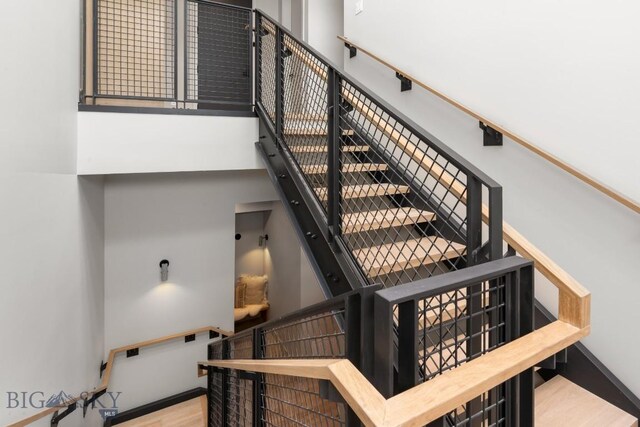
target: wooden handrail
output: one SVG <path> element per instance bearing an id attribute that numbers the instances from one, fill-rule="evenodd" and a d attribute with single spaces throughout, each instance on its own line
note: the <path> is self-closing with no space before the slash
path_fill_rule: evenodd
<path id="1" fill-rule="evenodd" d="M 178 339 L 191 335 L 207 332 L 215 332 L 223 336 L 232 336 L 234 333 L 212 326 L 207 326 L 148 340 L 110 350 L 105 370 L 100 383 L 96 388 L 81 395 L 70 399 L 59 406 L 46 409 L 24 419 L 8 425 L 7 427 L 24 427 L 50 414 L 64 409 L 81 400 L 89 399 L 97 394 L 107 390 L 109 383 L 113 366 L 117 354 L 126 352 L 127 350 L 138 349 L 152 346 Z"/>
<path id="2" fill-rule="evenodd" d="M 197 363 L 201 366 L 208 366 L 263 373 L 329 380 L 366 426 L 379 427 L 422 426 L 448 413 L 574 343 L 589 333 L 589 327 L 581 329 L 559 320 L 546 326 L 421 384 L 386 400 L 351 362 L 345 359 L 261 360 L 212 360 Z"/>
<path id="3" fill-rule="evenodd" d="M 455 107 L 506 136 L 515 142 L 551 163 L 609 197 L 637 213 L 640 213 L 640 203 L 630 198 L 583 172 L 570 165 L 556 156 L 526 140 L 526 139 L 507 129 L 495 122 L 474 111 L 468 107 L 416 78 L 405 71 L 401 70 L 382 58 L 343 36 L 338 36 L 338 39 L 360 51 L 380 63 L 396 72 Z"/>

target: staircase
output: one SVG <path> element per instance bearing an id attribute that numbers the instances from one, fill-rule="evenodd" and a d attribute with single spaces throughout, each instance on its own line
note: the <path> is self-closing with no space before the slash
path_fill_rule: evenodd
<path id="1" fill-rule="evenodd" d="M 502 225 L 502 189 L 495 181 L 334 66 L 323 57 L 260 12 L 256 12 L 256 110 L 260 119 L 260 140 L 257 145 L 326 292 L 344 303 L 337 312 L 327 310 L 336 300 L 257 328 L 251 334 L 228 338 L 227 348 L 217 345 L 206 364 L 210 377 L 224 383 L 232 371 L 238 376 L 245 369 L 232 348 L 250 339 L 252 350 L 244 358 L 267 360 L 253 365 L 253 388 L 261 389 L 266 400 L 254 407 L 252 416 L 279 426 L 316 418 L 319 425 L 363 422 L 367 425 L 420 425 L 437 420 L 437 425 L 533 425 L 564 425 L 561 418 L 543 406 L 551 394 L 569 410 L 577 399 L 592 403 L 592 411 L 605 413 L 609 421 L 633 426 L 634 417 L 558 375 L 550 378 L 533 393 L 534 365 L 554 373 L 567 363 L 565 348 L 589 332 L 589 293 L 507 225 Z M 457 376 L 469 388 L 463 373 L 471 368 L 497 370 L 504 364 L 502 380 L 477 379 L 484 392 L 443 402 L 438 417 L 422 413 L 404 424 L 405 411 L 399 411 L 395 420 L 386 419 L 394 412 L 393 397 L 411 392 L 430 396 L 443 390 L 437 385 L 455 383 Z M 533 266 L 515 255 L 516 251 L 531 258 L 560 290 L 561 319 L 534 325 Z M 331 375 L 332 362 L 313 364 L 317 358 L 349 359 L 363 380 L 375 384 L 380 413 L 358 399 L 357 386 L 351 395 L 348 380 Z M 591 425 L 588 420 L 602 420 L 585 412 L 572 425 Z M 308 378 L 296 366 L 327 371 Z M 278 334 L 268 331 L 283 323 L 288 325 Z M 531 345 L 530 353 L 509 351 Z M 284 394 L 281 388 L 292 387 L 292 393 Z M 496 366 L 482 365 L 493 358 Z M 209 425 L 221 425 L 214 418 Z"/>

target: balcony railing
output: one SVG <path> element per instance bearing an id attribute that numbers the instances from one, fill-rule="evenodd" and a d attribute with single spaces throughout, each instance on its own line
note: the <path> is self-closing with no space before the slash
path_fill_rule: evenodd
<path id="1" fill-rule="evenodd" d="M 251 111 L 253 102 L 252 85 L 252 11 L 248 8 L 204 0 L 86 0 L 82 82 L 80 104 L 131 107 L 147 107 L 201 110 Z"/>

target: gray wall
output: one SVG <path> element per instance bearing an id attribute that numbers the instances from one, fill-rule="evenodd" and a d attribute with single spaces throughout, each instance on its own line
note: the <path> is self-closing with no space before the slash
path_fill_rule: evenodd
<path id="1" fill-rule="evenodd" d="M 502 124 L 629 196 L 640 199 L 637 134 L 634 123 L 640 112 L 635 94 L 640 94 L 640 81 L 632 76 L 640 74 L 640 57 L 633 55 L 637 38 L 631 36 L 639 6 L 626 2 L 554 2 L 518 3 L 502 0 L 488 4 L 470 1 L 436 3 L 404 0 L 390 5 L 382 0 L 366 0 L 364 12 L 355 16 L 355 0 L 344 1 L 346 36 L 431 85 Z M 393 72 L 361 54 L 344 62 L 348 72 L 504 185 L 504 219 L 592 291 L 592 334 L 583 341 L 636 395 L 640 395 L 640 372 L 628 356 L 640 351 L 640 341 L 629 339 L 640 318 L 635 302 L 640 299 L 638 256 L 640 252 L 640 222 L 637 215 L 506 139 L 503 147 L 483 147 L 478 122 L 421 89 L 401 93 Z M 556 291 L 538 279 L 538 295 L 550 309 L 555 310 Z"/>
<path id="2" fill-rule="evenodd" d="M 105 180 L 105 345 L 110 348 L 199 327 L 211 325 L 233 331 L 233 287 L 235 279 L 235 238 L 236 204 L 274 200 L 277 196 L 265 171 L 153 174 L 112 176 Z M 209 341 L 206 335 L 189 344 L 172 343 L 143 350 L 144 357 L 127 359 L 122 355 L 112 376 L 112 389 L 123 392 L 121 404 L 124 410 L 205 384 L 194 376 L 195 363 L 206 355 L 206 345 Z M 158 264 L 163 258 L 170 261 L 168 283 L 161 283 Z"/>
<path id="3" fill-rule="evenodd" d="M 38 408 L 7 409 L 7 392 L 43 392 L 34 396 L 36 404 L 61 390 L 76 395 L 98 384 L 98 367 L 103 354 L 103 184 L 100 178 L 80 178 L 75 177 L 77 100 L 79 75 L 78 1 L 56 2 L 36 0 L 4 3 L 0 19 L 0 50 L 3 56 L 0 68 L 4 101 L 0 105 L 0 250 L 3 279 L 0 315 L 2 349 L 0 353 L 0 393 L 2 400 L 0 424 L 4 425 L 36 413 Z M 85 421 L 79 410 L 65 419 L 65 426 L 100 425 L 97 411 L 90 411 Z M 38 425 L 50 425 L 46 418 Z"/>
<path id="4" fill-rule="evenodd" d="M 265 234 L 264 226 L 265 224 L 265 212 L 252 212 L 246 213 L 236 214 L 235 221 L 235 232 L 241 235 L 241 239 L 235 241 L 235 278 L 242 274 L 259 275 L 265 274 L 265 246 L 259 247 L 259 237 Z"/>
<path id="5" fill-rule="evenodd" d="M 265 272 L 269 277 L 269 299 L 270 305 L 269 318 L 273 319 L 283 316 L 308 305 L 324 300 L 320 286 L 305 254 L 301 248 L 300 243 L 289 218 L 281 202 L 273 202 L 273 209 L 266 215 L 265 232 L 270 236 L 265 253 Z"/>

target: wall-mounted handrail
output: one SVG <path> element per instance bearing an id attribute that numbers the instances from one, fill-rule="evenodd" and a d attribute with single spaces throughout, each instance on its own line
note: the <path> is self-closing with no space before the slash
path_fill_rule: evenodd
<path id="1" fill-rule="evenodd" d="M 583 172 L 570 165 L 556 156 L 528 141 L 524 138 L 498 124 L 473 110 L 445 94 L 395 66 L 381 57 L 343 36 L 338 36 L 338 39 L 344 42 L 346 46 L 353 47 L 407 79 L 481 122 L 506 136 L 515 142 L 582 181 L 586 184 L 599 191 L 637 213 L 640 213 L 640 203 L 630 198 Z"/>
<path id="2" fill-rule="evenodd" d="M 222 337 L 228 336 L 232 336 L 233 332 L 228 331 L 212 326 L 208 326 L 190 330 L 132 344 L 110 350 L 106 364 L 104 374 L 100 383 L 97 387 L 90 391 L 85 392 L 79 396 L 74 397 L 62 403 L 58 406 L 46 409 L 14 423 L 8 425 L 7 427 L 23 427 L 43 418 L 48 415 L 65 409 L 73 405 L 82 400 L 88 400 L 105 392 L 108 388 L 112 370 L 116 356 L 121 353 L 125 353 L 130 350 L 145 348 L 178 339 L 182 339 L 188 336 L 195 335 L 207 332 L 217 334 Z"/>
<path id="3" fill-rule="evenodd" d="M 474 398 L 503 383 L 514 376 L 562 350 L 588 334 L 589 327 L 581 329 L 559 320 L 548 325 L 465 364 L 446 372 L 430 380 L 386 400 L 348 359 L 246 360 L 211 360 L 198 363 L 199 368 L 211 367 L 324 380 L 330 381 L 351 408 L 366 426 L 386 427 L 417 426 L 425 425 L 465 404 Z"/>

